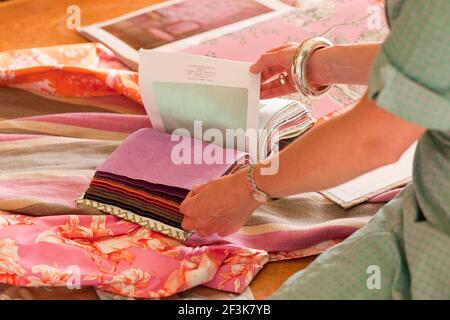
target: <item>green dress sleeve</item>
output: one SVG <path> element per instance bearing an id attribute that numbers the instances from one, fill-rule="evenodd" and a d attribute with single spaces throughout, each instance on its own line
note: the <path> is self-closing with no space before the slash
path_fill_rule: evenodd
<path id="1" fill-rule="evenodd" d="M 368 90 L 369 98 L 377 102 L 380 107 L 411 122 L 428 129 L 446 131 L 450 129 L 450 0 L 410 0 L 405 1 L 399 14 L 391 23 L 391 32 L 381 48 L 370 73 Z"/>

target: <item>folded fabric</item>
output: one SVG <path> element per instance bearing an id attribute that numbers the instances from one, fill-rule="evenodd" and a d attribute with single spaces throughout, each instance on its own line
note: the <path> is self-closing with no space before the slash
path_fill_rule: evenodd
<path id="1" fill-rule="evenodd" d="M 30 287 L 49 286 L 61 287 L 66 286 L 95 286 L 105 291 L 124 296 L 147 298 L 157 298 L 170 296 L 202 284 L 206 286 L 231 292 L 242 292 L 269 258 L 266 251 L 245 248 L 235 245 L 226 243 L 192 247 L 185 246 L 181 242 L 145 228 L 110 215 L 90 216 L 69 216 L 29 217 L 18 215 L 0 215 L 0 283 Z"/>
<path id="2" fill-rule="evenodd" d="M 141 129 L 129 136 L 98 168 L 83 198 L 76 202 L 80 205 L 87 206 L 138 223 L 151 229 L 181 240 L 186 240 L 189 234 L 181 228 L 182 218 L 179 207 L 182 202 L 194 185 L 202 184 L 232 171 L 238 167 L 238 161 L 245 158 L 245 153 L 230 149 L 223 149 L 213 144 L 209 144 L 187 137 L 174 137 L 169 134 L 150 129 Z M 174 152 L 182 143 L 185 152 L 193 151 L 180 163 L 174 158 L 179 155 Z M 202 158 L 208 148 L 208 154 L 220 155 L 223 160 L 210 163 Z M 194 159 L 194 152 L 202 157 L 201 162 Z M 182 142 L 174 141 L 180 139 Z"/>
<path id="3" fill-rule="evenodd" d="M 278 261 L 319 254 L 363 226 L 381 205 L 373 204 L 357 206 L 348 211 L 340 208 L 319 194 L 305 194 L 286 199 L 258 209 L 247 224 L 237 233 L 227 238 L 191 236 L 185 243 L 110 215 L 91 216 L 84 215 L 33 217 L 22 215 L 0 214 L 0 282 L 28 287 L 77 285 L 84 286 L 95 286 L 109 292 L 129 297 L 152 298 L 167 297 L 199 285 L 231 292 L 242 292 L 268 260 Z"/>
<path id="4" fill-rule="evenodd" d="M 261 108 L 259 112 L 259 128 L 262 129 L 263 134 L 260 135 L 258 146 L 260 160 L 263 160 L 273 153 L 278 151 L 288 145 L 314 125 L 315 121 L 309 109 L 295 100 L 277 99 L 261 100 Z"/>

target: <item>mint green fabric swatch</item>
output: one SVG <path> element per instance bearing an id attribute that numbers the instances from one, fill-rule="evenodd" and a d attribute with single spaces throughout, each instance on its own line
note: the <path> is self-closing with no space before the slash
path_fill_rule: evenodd
<path id="1" fill-rule="evenodd" d="M 225 133 L 225 129 L 246 129 L 247 119 L 248 89 L 244 88 L 239 88 L 211 85 L 161 82 L 155 82 L 152 89 L 155 103 L 164 123 L 167 132 L 172 132 L 176 129 L 183 128 L 188 129 L 192 135 L 194 121 L 202 121 L 203 131 L 213 127 L 220 130 Z"/>

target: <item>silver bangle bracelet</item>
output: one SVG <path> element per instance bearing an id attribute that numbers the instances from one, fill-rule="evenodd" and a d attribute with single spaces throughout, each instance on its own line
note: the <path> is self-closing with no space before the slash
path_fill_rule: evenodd
<path id="1" fill-rule="evenodd" d="M 251 190 L 252 195 L 255 200 L 261 203 L 266 203 L 271 202 L 277 200 L 276 198 L 273 198 L 269 195 L 257 187 L 254 175 L 254 172 L 257 164 L 253 164 L 248 167 L 247 172 L 247 181 Z"/>
<path id="2" fill-rule="evenodd" d="M 306 66 L 308 61 L 311 54 L 317 50 L 324 48 L 333 46 L 333 43 L 329 40 L 325 38 L 321 37 L 313 37 L 302 42 L 299 46 L 294 57 L 291 69 L 291 73 L 297 90 L 306 96 L 311 97 L 317 97 L 323 94 L 329 90 L 333 85 L 328 85 L 317 88 L 312 88 L 308 83 L 306 77 Z"/>

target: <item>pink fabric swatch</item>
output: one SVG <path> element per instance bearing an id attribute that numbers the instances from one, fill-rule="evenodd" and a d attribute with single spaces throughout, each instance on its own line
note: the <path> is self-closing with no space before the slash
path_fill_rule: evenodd
<path id="1" fill-rule="evenodd" d="M 171 140 L 172 135 L 151 129 L 141 129 L 133 134 L 127 141 L 119 146 L 103 164 L 98 167 L 98 171 L 107 172 L 138 180 L 142 180 L 157 184 L 181 188 L 189 190 L 195 185 L 205 183 L 212 179 L 223 175 L 237 159 L 242 157 L 244 153 L 230 149 L 222 149 L 214 145 L 207 144 L 199 140 L 187 138 L 182 144 L 191 148 L 192 154 L 189 155 L 190 163 L 176 163 L 180 160 L 173 160 L 180 154 L 174 152 L 181 143 Z M 230 163 L 213 163 L 209 164 L 205 163 L 204 159 L 200 159 L 202 163 L 194 163 L 194 152 L 196 156 L 198 155 L 207 154 L 206 148 L 213 149 L 217 153 L 221 154 L 223 150 L 224 160 L 231 159 Z M 193 148 L 198 148 L 197 152 Z"/>

